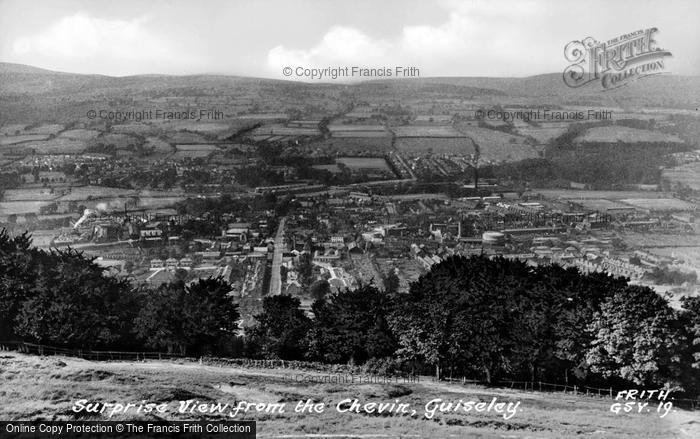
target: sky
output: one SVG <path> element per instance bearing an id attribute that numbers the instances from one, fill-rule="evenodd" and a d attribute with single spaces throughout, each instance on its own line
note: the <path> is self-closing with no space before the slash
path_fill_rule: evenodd
<path id="1" fill-rule="evenodd" d="M 427 1 L 405 0 L 204 0 L 196 1 L 174 0 L 0 0 L 0 61 L 26 64 L 52 70 L 120 76 L 139 74 L 193 74 L 206 73 L 302 80 L 309 78 L 285 77 L 282 69 L 341 67 L 352 66 L 372 68 L 403 66 L 419 68 L 421 77 L 446 76 L 477 76 L 518 77 L 562 71 L 569 64 L 564 57 L 564 47 L 568 42 L 589 37 L 606 40 L 641 29 L 657 27 L 656 45 L 672 52 L 665 69 L 673 74 L 700 75 L 700 0 L 575 0 L 449 0 Z"/>

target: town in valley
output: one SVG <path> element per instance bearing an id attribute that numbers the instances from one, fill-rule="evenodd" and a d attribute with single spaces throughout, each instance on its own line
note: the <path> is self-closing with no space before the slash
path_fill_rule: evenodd
<path id="1" fill-rule="evenodd" d="M 231 285 L 230 295 L 240 305 L 243 328 L 260 310 L 262 297 L 284 294 L 298 297 L 307 312 L 317 296 L 370 284 L 396 292 L 407 291 L 410 283 L 449 255 L 483 255 L 518 259 L 534 266 L 554 263 L 585 272 L 606 272 L 655 289 L 677 306 L 680 296 L 696 295 L 700 255 L 697 214 L 700 186 L 700 114 L 691 108 L 692 95 L 664 93 L 667 77 L 655 78 L 619 91 L 582 97 L 567 91 L 553 75 L 520 79 L 420 78 L 325 84 L 228 77 L 141 77 L 115 78 L 57 73 L 18 65 L 2 64 L 0 92 L 4 103 L 0 117 L 0 225 L 13 234 L 29 233 L 36 247 L 79 250 L 112 275 L 142 286 L 220 276 Z M 487 115 L 531 112 L 599 115 L 581 119 L 491 117 Z M 193 118 L 155 117 L 155 114 L 194 114 Z M 550 86 L 562 92 L 541 92 Z"/>

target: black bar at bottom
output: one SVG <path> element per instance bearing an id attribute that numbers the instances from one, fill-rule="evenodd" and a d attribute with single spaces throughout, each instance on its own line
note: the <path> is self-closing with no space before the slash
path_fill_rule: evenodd
<path id="1" fill-rule="evenodd" d="M 101 439 L 122 438 L 200 438 L 223 439 L 256 439 L 256 421 L 0 421 L 0 439 L 63 439 L 78 439 L 97 438 Z"/>

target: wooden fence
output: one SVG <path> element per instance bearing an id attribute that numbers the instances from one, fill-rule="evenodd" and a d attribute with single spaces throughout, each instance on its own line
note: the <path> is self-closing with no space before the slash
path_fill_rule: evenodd
<path id="1" fill-rule="evenodd" d="M 138 352 L 112 351 L 97 351 L 77 349 L 69 349 L 24 342 L 0 342 L 0 350 L 11 351 L 17 351 L 23 353 L 41 355 L 61 355 L 98 361 L 107 360 L 159 360 L 175 359 L 179 358 L 184 359 L 185 357 L 181 355 L 158 352 L 148 352 L 144 351 Z"/>
<path id="2" fill-rule="evenodd" d="M 119 360 L 126 361 L 165 360 L 177 360 L 193 362 L 208 366 L 252 368 L 257 369 L 287 369 L 344 374 L 357 374 L 377 375 L 360 366 L 344 364 L 330 364 L 315 362 L 265 359 L 202 357 L 198 358 L 188 357 L 182 355 L 157 352 L 147 352 L 99 351 L 59 348 L 43 345 L 24 342 L 0 342 L 0 350 L 11 351 L 40 355 L 63 355 L 97 361 Z M 444 378 L 440 380 L 457 384 L 504 388 L 519 389 L 527 391 L 550 392 L 560 392 L 593 397 L 614 399 L 618 391 L 611 387 L 605 388 L 599 388 L 581 385 L 568 385 L 535 381 L 524 381 L 506 380 L 494 383 L 468 379 L 464 378 Z M 676 406 L 694 410 L 700 409 L 700 399 L 674 398 L 668 400 Z"/>
<path id="3" fill-rule="evenodd" d="M 458 379 L 454 378 L 448 378 L 442 380 L 455 383 L 478 385 L 503 388 L 520 389 L 527 391 L 550 392 L 559 392 L 603 398 L 615 398 L 619 390 L 630 390 L 628 389 L 614 389 L 613 387 L 603 388 L 592 387 L 583 385 L 567 385 L 543 382 L 541 381 L 522 381 L 506 380 L 495 383 L 488 383 L 476 380 L 469 380 L 465 378 Z M 676 398 L 666 400 L 677 406 L 693 410 L 700 410 L 700 399 Z M 620 402 L 626 402 L 621 399 Z"/>
<path id="4" fill-rule="evenodd" d="M 280 360 L 276 359 L 223 358 L 217 357 L 190 357 L 178 354 L 158 352 L 140 351 L 127 352 L 123 351 L 99 351 L 61 348 L 25 342 L 0 342 L 0 350 L 13 351 L 29 354 L 42 355 L 60 355 L 80 358 L 97 361 L 121 360 L 126 361 L 167 360 L 180 360 L 194 362 L 210 366 L 278 369 L 278 368 L 327 372 L 336 373 L 346 373 L 359 374 L 368 372 L 361 366 L 342 364 L 329 364 L 317 362 Z"/>

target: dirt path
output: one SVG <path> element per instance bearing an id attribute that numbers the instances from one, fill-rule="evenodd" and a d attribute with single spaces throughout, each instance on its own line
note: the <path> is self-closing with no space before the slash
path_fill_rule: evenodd
<path id="1" fill-rule="evenodd" d="M 428 381 L 420 383 L 427 389 L 442 392 L 448 392 L 468 395 L 472 395 L 476 393 L 485 393 L 492 395 L 500 396 L 512 399 L 547 399 L 546 394 L 542 394 L 530 391 L 531 392 L 522 391 L 515 389 L 489 388 L 473 387 L 467 387 L 457 384 Z"/>
<path id="2" fill-rule="evenodd" d="M 700 411 L 691 411 L 680 409 L 675 409 L 662 419 L 669 425 L 670 437 L 681 439 L 700 439 Z M 476 393 L 486 393 L 513 399 L 547 399 L 547 395 L 534 392 L 527 392 L 515 390 L 501 389 L 492 388 L 486 389 L 465 387 L 458 384 L 451 384 L 449 383 L 428 381 L 422 384 L 425 388 L 442 392 L 447 392 L 472 395 Z"/>
<path id="3" fill-rule="evenodd" d="M 695 412 L 678 409 L 675 411 L 669 413 L 664 419 L 670 426 L 670 430 L 676 438 L 690 438 L 695 439 L 700 438 L 700 412 Z"/>

